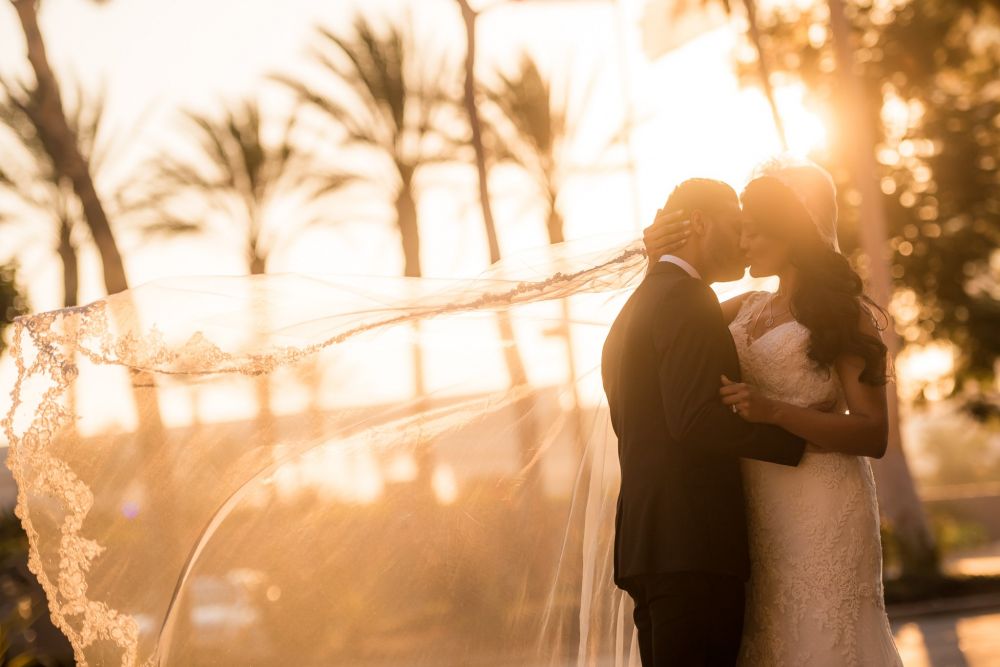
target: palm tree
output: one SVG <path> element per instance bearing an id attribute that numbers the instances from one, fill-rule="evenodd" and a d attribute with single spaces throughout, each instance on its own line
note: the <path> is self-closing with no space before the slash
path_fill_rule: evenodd
<path id="1" fill-rule="evenodd" d="M 482 12 L 473 9 L 467 0 L 456 0 L 459 6 L 466 32 L 465 72 L 463 90 L 463 103 L 469 122 L 471 133 L 470 141 L 473 148 L 479 188 L 479 198 L 491 263 L 496 263 L 502 258 L 490 199 L 487 160 L 483 137 L 483 124 L 481 120 L 477 97 L 476 58 L 477 20 Z M 512 381 L 517 382 L 514 377 L 523 377 L 523 369 L 518 371 L 519 359 L 511 357 L 507 360 L 512 376 Z M 505 318 L 500 318 L 501 328 L 506 336 L 508 327 Z M 489 10 L 499 6 L 501 2 L 488 6 Z"/>
<path id="2" fill-rule="evenodd" d="M 32 123 L 56 173 L 70 184 L 80 204 L 84 218 L 101 258 L 106 291 L 111 294 L 129 289 L 121 255 L 112 231 L 107 213 L 93 181 L 90 164 L 82 152 L 76 135 L 65 113 L 59 83 L 48 61 L 44 40 L 38 24 L 38 0 L 10 0 L 19 18 L 26 43 L 28 59 L 35 76 L 35 103 L 31 110 Z"/>
<path id="3" fill-rule="evenodd" d="M 224 111 L 220 118 L 187 112 L 183 116 L 183 124 L 197 149 L 195 158 L 168 153 L 160 154 L 147 166 L 143 192 L 129 207 L 146 210 L 147 220 L 141 227 L 149 237 L 217 231 L 222 236 L 237 239 L 251 275 L 264 275 L 273 252 L 294 235 L 269 223 L 268 215 L 276 200 L 295 194 L 305 194 L 309 200 L 338 179 L 346 184 L 350 175 L 315 173 L 303 152 L 294 145 L 298 114 L 288 114 L 275 141 L 268 140 L 266 127 L 259 104 L 252 100 L 245 100 Z M 272 424 L 270 405 L 270 383 L 265 375 L 255 382 L 262 433 L 267 435 Z M 256 335 L 263 338 L 267 320 L 267 306 L 262 293 L 254 297 Z M 239 233 L 231 234 L 235 225 Z"/>
<path id="4" fill-rule="evenodd" d="M 486 128 L 493 141 L 492 151 L 494 163 L 508 162 L 519 167 L 535 185 L 532 200 L 543 202 L 547 236 L 550 244 L 558 244 L 566 241 L 564 219 L 560 209 L 560 196 L 567 178 L 575 173 L 594 170 L 593 164 L 600 165 L 600 157 L 590 165 L 575 164 L 571 154 L 573 143 L 579 136 L 582 115 L 574 113 L 576 109 L 585 109 L 589 98 L 589 89 L 575 105 L 570 103 L 569 83 L 557 90 L 554 82 L 543 75 L 534 59 L 527 54 L 523 54 L 513 75 L 498 73 L 496 83 L 485 91 L 491 104 L 484 109 L 485 113 L 494 112 Z M 563 298 L 561 302 L 563 323 L 559 334 L 565 337 L 568 369 L 574 408 L 574 425 L 577 442 L 583 448 L 585 436 L 576 381 L 577 375 L 571 334 L 569 302 Z M 621 137 L 619 132 L 610 140 L 601 153 L 620 143 Z"/>
<path id="5" fill-rule="evenodd" d="M 79 270 L 78 253 L 80 244 L 92 240 L 83 210 L 69 177 L 57 168 L 37 126 L 41 104 L 39 88 L 0 78 L 0 128 L 6 129 L 5 158 L 0 167 L 0 193 L 6 194 L 6 206 L 0 209 L 0 224 L 15 225 L 31 224 L 33 231 L 42 230 L 41 239 L 56 251 L 62 268 L 63 308 L 79 305 Z M 133 132 L 110 134 L 104 120 L 104 92 L 88 93 L 82 86 L 76 85 L 65 118 L 79 149 L 97 182 L 117 158 Z M 162 425 L 157 405 L 150 400 L 143 426 L 151 434 L 161 434 Z M 113 215 L 126 215 L 128 211 L 119 197 L 104 196 L 101 203 Z M 122 191 L 123 184 L 107 184 L 104 191 Z M 141 398 L 135 395 L 137 407 Z"/>
<path id="6" fill-rule="evenodd" d="M 388 169 L 356 174 L 356 180 L 382 191 L 384 198 L 394 203 L 394 222 L 400 236 L 403 258 L 403 276 L 418 277 L 422 272 L 415 178 L 422 167 L 454 162 L 463 149 L 463 141 L 446 131 L 445 117 L 454 118 L 454 96 L 447 81 L 446 53 L 434 54 L 426 47 L 418 54 L 414 34 L 405 27 L 411 20 L 376 22 L 359 13 L 346 36 L 322 27 L 317 28 L 315 45 L 311 50 L 311 58 L 319 67 L 322 82 L 312 83 L 284 76 L 277 79 L 290 88 L 307 105 L 320 113 L 325 125 L 339 131 L 341 145 L 375 154 Z M 330 190 L 343 186 L 343 182 L 330 182 Z"/>
<path id="7" fill-rule="evenodd" d="M 225 110 L 220 118 L 189 112 L 182 114 L 185 134 L 193 139 L 197 157 L 189 157 L 176 152 L 159 154 L 146 168 L 143 191 L 128 205 L 154 215 L 140 226 L 147 235 L 199 233 L 215 231 L 232 238 L 233 225 L 239 228 L 238 238 L 250 275 L 266 273 L 268 259 L 292 236 L 268 223 L 268 215 L 276 200 L 294 194 L 316 195 L 321 188 L 318 179 L 325 178 L 324 186 L 337 177 L 346 183 L 350 176 L 338 174 L 320 175 L 310 171 L 304 154 L 294 143 L 297 126 L 297 113 L 289 114 L 274 142 L 269 140 L 259 104 L 252 100 L 244 100 Z M 190 206 L 193 200 L 201 204 Z"/>
<path id="8" fill-rule="evenodd" d="M 86 223 L 69 179 L 57 171 L 34 125 L 34 120 L 39 103 L 38 90 L 0 78 L 0 125 L 7 130 L 8 138 L 4 164 L 0 164 L 0 189 L 9 195 L 9 205 L 0 211 L 0 224 L 22 224 L 27 221 L 47 220 L 48 242 L 55 248 L 62 266 L 63 280 L 63 307 L 71 307 L 79 304 L 78 247 L 81 235 L 86 234 Z M 121 144 L 108 134 L 104 122 L 104 95 L 90 96 L 79 86 L 74 96 L 75 103 L 67 108 L 67 122 L 77 139 L 81 154 L 86 156 L 96 180 Z M 119 202 L 111 200 L 112 208 Z"/>
<path id="9" fill-rule="evenodd" d="M 448 54 L 417 43 L 409 15 L 398 21 L 384 19 L 377 21 L 359 13 L 345 35 L 322 27 L 317 28 L 315 43 L 309 54 L 319 70 L 315 83 L 283 76 L 277 78 L 321 118 L 324 127 L 333 128 L 342 147 L 376 156 L 380 167 L 372 172 L 354 171 L 353 182 L 376 190 L 375 199 L 393 202 L 391 216 L 400 240 L 405 278 L 423 275 L 417 203 L 418 197 L 416 180 L 422 168 L 454 162 L 466 148 L 463 140 L 446 130 L 455 125 L 457 104 L 449 79 Z M 426 403 L 425 371 L 419 324 L 414 322 L 413 367 L 417 411 Z M 416 452 L 418 473 L 415 485 L 419 493 L 431 487 L 427 446 Z M 336 178 L 328 183 L 327 192 L 339 189 L 345 184 Z"/>
<path id="10" fill-rule="evenodd" d="M 502 257 L 490 197 L 487 160 L 483 137 L 483 125 L 480 115 L 477 97 L 476 64 L 476 23 L 479 13 L 471 7 L 467 0 L 457 0 L 466 32 L 466 45 L 463 102 L 471 133 L 470 142 L 473 148 L 479 189 L 479 199 L 491 264 L 498 262 Z M 536 504 L 541 488 L 540 468 L 535 461 L 539 436 L 539 429 L 534 411 L 533 400 L 529 396 L 517 400 L 515 406 L 520 439 L 520 460 L 522 469 L 526 471 L 522 507 L 527 508 Z M 512 388 L 517 389 L 528 385 L 527 372 L 516 341 L 512 322 L 508 311 L 500 311 L 497 315 L 498 330 L 503 346 L 504 359 Z"/>
<path id="11" fill-rule="evenodd" d="M 564 219 L 560 210 L 560 196 L 568 178 L 579 173 L 621 169 L 625 165 L 607 164 L 604 159 L 610 150 L 622 144 L 623 131 L 618 130 L 612 134 L 596 156 L 585 164 L 576 162 L 571 154 L 574 143 L 579 137 L 584 116 L 576 111 L 586 109 L 590 94 L 590 88 L 573 104 L 568 82 L 558 90 L 554 81 L 543 75 L 535 60 L 529 54 L 523 54 L 513 75 L 498 73 L 496 84 L 486 89 L 485 94 L 491 104 L 485 108 L 489 120 L 486 130 L 493 142 L 491 149 L 493 163 L 510 163 L 520 168 L 532 181 L 538 198 L 544 202 L 547 238 L 552 245 L 565 242 Z"/>
<path id="12" fill-rule="evenodd" d="M 20 108 L 48 161 L 53 175 L 67 192 L 72 189 L 83 220 L 99 253 L 106 291 L 109 295 L 128 290 L 128 283 L 122 257 L 112 230 L 105 204 L 98 192 L 93 177 L 94 166 L 87 155 L 86 137 L 79 137 L 77 132 L 83 128 L 74 128 L 71 117 L 66 114 L 59 83 L 49 63 L 44 40 L 38 22 L 38 0 L 10 0 L 18 15 L 25 41 L 28 59 L 35 77 L 34 86 L 21 88 L 31 93 L 21 101 L 31 101 Z M 144 374 L 133 377 L 132 391 L 137 409 L 144 404 L 138 430 L 139 440 L 161 441 L 164 433 L 162 419 L 155 395 L 143 401 L 136 388 L 140 382 L 153 388 L 153 382 Z M 72 228 L 67 226 L 60 230 L 60 248 L 65 266 L 68 261 L 72 271 L 76 256 L 72 246 Z M 71 295 L 75 291 L 75 285 L 67 282 L 63 289 Z"/>

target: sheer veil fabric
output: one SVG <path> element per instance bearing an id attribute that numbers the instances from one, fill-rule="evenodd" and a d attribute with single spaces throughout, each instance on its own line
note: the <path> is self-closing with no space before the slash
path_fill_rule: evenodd
<path id="1" fill-rule="evenodd" d="M 11 349 L 17 375 L 4 428 L 18 491 L 17 511 L 30 542 L 30 566 L 46 590 L 51 616 L 71 641 L 80 665 L 300 664 L 305 665 L 637 665 L 629 605 L 611 581 L 611 547 L 618 468 L 599 375 L 599 351 L 608 326 L 646 266 L 642 246 L 604 238 L 539 250 L 500 264 L 472 281 L 283 276 L 180 278 L 156 282 L 85 306 L 21 318 L 14 326 Z M 732 293 L 760 286 L 750 280 L 725 286 Z"/>

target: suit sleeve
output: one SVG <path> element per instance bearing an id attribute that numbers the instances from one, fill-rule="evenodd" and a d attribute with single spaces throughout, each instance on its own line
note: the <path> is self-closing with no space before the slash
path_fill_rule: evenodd
<path id="1" fill-rule="evenodd" d="M 718 397 L 723 373 L 736 381 L 739 371 L 728 330 L 723 320 L 721 311 L 711 295 L 703 293 L 700 287 L 663 303 L 655 318 L 654 339 L 663 407 L 668 431 L 673 439 L 684 446 L 792 466 L 798 465 L 804 450 L 804 440 L 772 425 L 747 422 L 723 405 Z"/>

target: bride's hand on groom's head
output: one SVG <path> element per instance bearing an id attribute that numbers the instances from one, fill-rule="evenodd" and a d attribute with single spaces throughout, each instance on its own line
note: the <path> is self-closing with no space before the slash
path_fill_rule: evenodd
<path id="1" fill-rule="evenodd" d="M 720 396 L 723 404 L 748 422 L 767 423 L 773 422 L 774 414 L 774 403 L 769 399 L 765 397 L 753 386 L 745 383 L 735 383 L 723 374 L 721 378 Z"/>
<path id="2" fill-rule="evenodd" d="M 677 250 L 685 245 L 690 235 L 690 223 L 686 218 L 684 211 L 666 212 L 659 208 L 652 224 L 643 230 L 643 241 L 650 261 L 657 261 L 659 257 Z"/>

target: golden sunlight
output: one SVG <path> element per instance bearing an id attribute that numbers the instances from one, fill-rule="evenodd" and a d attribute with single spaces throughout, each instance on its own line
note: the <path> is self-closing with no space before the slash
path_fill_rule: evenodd
<path id="1" fill-rule="evenodd" d="M 913 400 L 921 396 L 930 401 L 938 401 L 950 395 L 955 387 L 954 373 L 958 348 L 948 341 L 937 341 L 926 345 L 911 344 L 896 358 L 896 374 L 900 397 L 906 400 Z"/>

